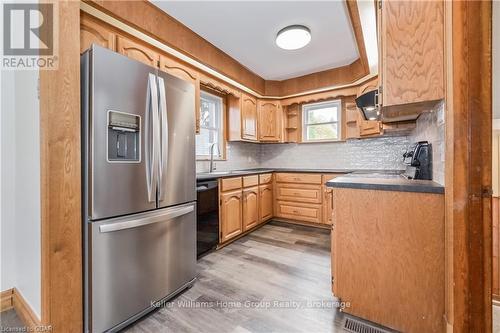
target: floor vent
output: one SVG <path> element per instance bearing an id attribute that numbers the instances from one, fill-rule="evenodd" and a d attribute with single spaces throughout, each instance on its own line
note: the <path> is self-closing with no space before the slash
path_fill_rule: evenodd
<path id="1" fill-rule="evenodd" d="M 380 328 L 364 321 L 350 317 L 345 316 L 344 321 L 343 330 L 354 333 L 389 333 L 393 332 L 393 331 Z"/>

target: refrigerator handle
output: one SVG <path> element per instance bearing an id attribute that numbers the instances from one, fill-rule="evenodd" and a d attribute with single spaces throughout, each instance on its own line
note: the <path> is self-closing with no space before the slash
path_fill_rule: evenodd
<path id="1" fill-rule="evenodd" d="M 158 100 L 156 78 L 155 74 L 149 73 L 148 80 L 147 105 L 145 127 L 145 138 L 146 172 L 146 176 L 148 196 L 148 202 L 156 202 L 156 188 L 155 186 L 157 178 L 158 163 L 157 160 L 158 155 L 157 148 L 157 139 L 159 135 L 157 126 L 158 120 Z"/>
<path id="2" fill-rule="evenodd" d="M 165 83 L 163 77 L 158 77 L 159 94 L 160 116 L 160 122 L 161 136 L 159 147 L 160 145 L 159 182 L 159 201 L 164 200 L 165 192 L 163 188 L 163 177 L 165 176 L 168 160 L 168 148 L 169 144 L 168 139 L 168 127 L 167 104 L 166 98 Z"/>
<path id="3" fill-rule="evenodd" d="M 145 218 L 139 218 L 127 221 L 122 222 L 118 222 L 107 224 L 102 224 L 99 228 L 100 233 L 104 233 L 123 230 L 129 229 L 133 228 L 152 224 L 169 220 L 185 215 L 194 211 L 194 204 L 190 204 L 186 206 L 176 207 L 167 210 L 163 213 L 159 215 L 153 217 Z"/>

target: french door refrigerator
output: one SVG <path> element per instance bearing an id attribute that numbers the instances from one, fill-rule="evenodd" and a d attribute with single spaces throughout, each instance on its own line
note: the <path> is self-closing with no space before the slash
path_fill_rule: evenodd
<path id="1" fill-rule="evenodd" d="M 194 106 L 195 98 L 193 85 L 153 68 L 101 47 L 94 45 L 81 56 L 83 198 L 84 262 L 85 330 L 89 332 L 117 331 L 153 309 L 155 305 L 173 296 L 191 285 L 195 281 L 196 249 L 195 132 Z"/>

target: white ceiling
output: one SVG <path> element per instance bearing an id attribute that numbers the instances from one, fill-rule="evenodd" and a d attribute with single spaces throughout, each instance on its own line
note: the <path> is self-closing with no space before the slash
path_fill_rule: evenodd
<path id="1" fill-rule="evenodd" d="M 154 4 L 248 68 L 255 73 L 267 80 L 282 80 L 350 64 L 359 57 L 356 42 L 346 6 L 345 1 L 161 1 L 154 0 Z M 310 44 L 299 50 L 288 51 L 278 48 L 275 43 L 275 37 L 278 31 L 285 27 L 294 24 L 304 25 L 310 28 L 312 36 Z"/>

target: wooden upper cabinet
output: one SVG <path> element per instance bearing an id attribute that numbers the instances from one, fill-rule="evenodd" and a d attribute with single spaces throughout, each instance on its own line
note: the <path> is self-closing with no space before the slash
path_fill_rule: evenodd
<path id="1" fill-rule="evenodd" d="M 117 52 L 126 56 L 132 59 L 136 60 L 153 67 L 158 67 L 159 60 L 160 56 L 159 53 L 143 44 L 129 39 L 125 37 L 121 36 L 117 36 L 116 46 Z"/>
<path id="2" fill-rule="evenodd" d="M 281 105 L 279 101 L 265 100 L 258 100 L 258 119 L 259 141 L 279 142 L 282 138 L 282 118 L 283 118 Z"/>
<path id="3" fill-rule="evenodd" d="M 241 101 L 241 133 L 242 139 L 256 141 L 258 140 L 257 127 L 257 104 L 256 99 L 246 94 L 242 94 Z"/>
<path id="4" fill-rule="evenodd" d="M 195 110 L 194 110 L 196 117 L 196 133 L 200 133 L 200 82 L 199 73 L 192 68 L 182 64 L 180 62 L 168 57 L 161 55 L 160 58 L 160 70 L 175 76 L 186 81 L 190 82 L 194 85 L 195 89 Z"/>
<path id="5" fill-rule="evenodd" d="M 382 106 L 390 106 L 444 99 L 444 1 L 383 1 L 381 11 L 381 55 L 382 101 Z"/>
<path id="6" fill-rule="evenodd" d="M 220 242 L 223 243 L 237 236 L 242 233 L 242 190 L 229 191 L 231 192 L 222 193 L 220 197 L 221 199 L 221 215 L 220 219 L 221 223 L 221 233 Z"/>
<path id="7" fill-rule="evenodd" d="M 259 211 L 258 207 L 259 199 L 259 189 L 258 185 L 253 187 L 247 188 L 243 190 L 242 212 L 243 230 L 244 231 L 248 230 L 256 226 L 259 222 Z"/>
<path id="8" fill-rule="evenodd" d="M 266 185 L 259 185 L 259 219 L 260 219 L 259 223 L 265 222 L 267 220 L 273 217 L 273 188 L 271 183 Z"/>
<path id="9" fill-rule="evenodd" d="M 115 49 L 115 33 L 103 23 L 91 18 L 86 15 L 82 14 L 80 18 L 80 53 L 82 53 L 91 47 L 92 44 L 94 44 L 113 50 Z"/>

